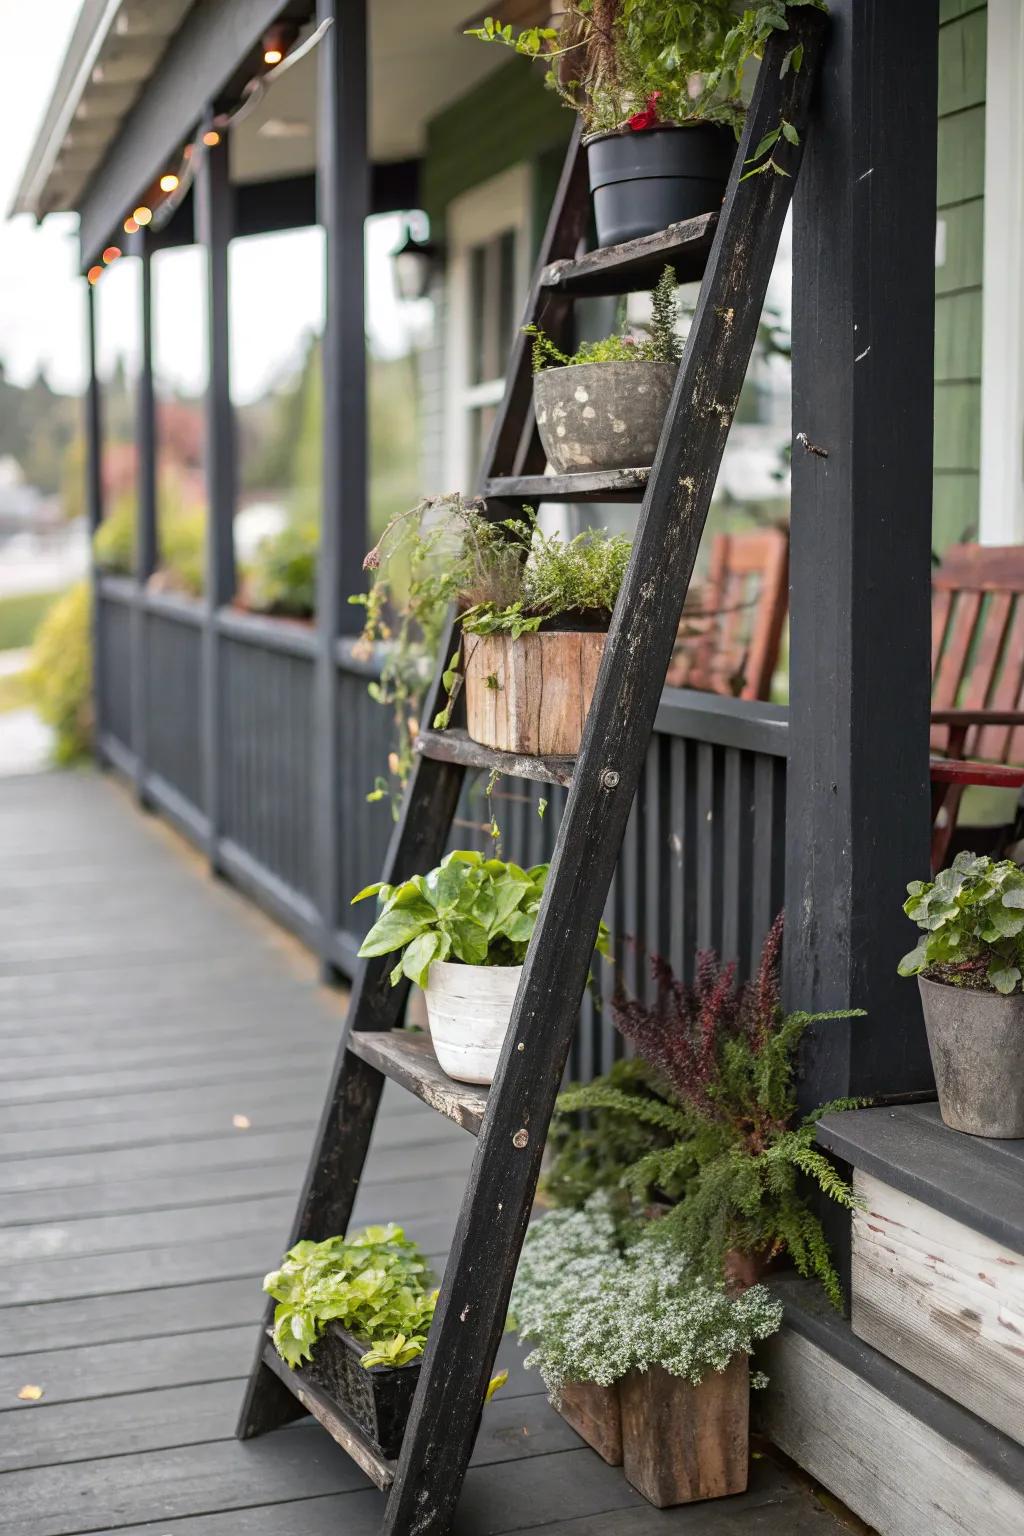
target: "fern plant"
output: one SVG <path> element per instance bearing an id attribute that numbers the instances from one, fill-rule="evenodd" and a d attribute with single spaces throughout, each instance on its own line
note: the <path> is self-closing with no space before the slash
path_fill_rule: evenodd
<path id="1" fill-rule="evenodd" d="M 611 1003 L 615 1024 L 640 1054 L 644 1067 L 625 1084 L 612 1074 L 559 1096 L 555 1162 L 546 1186 L 552 1196 L 575 1204 L 584 1181 L 602 1176 L 589 1148 L 592 1128 L 567 1126 L 565 1119 L 585 1112 L 595 1125 L 618 1124 L 614 1181 L 633 1211 L 657 1199 L 673 1202 L 656 1227 L 659 1239 L 678 1245 L 704 1273 L 720 1278 L 727 1268 L 727 1255 L 738 1252 L 761 1265 L 785 1251 L 801 1275 L 817 1278 L 835 1306 L 842 1306 L 841 1288 L 822 1227 L 809 1202 L 804 1181 L 811 1180 L 825 1196 L 850 1209 L 856 1203 L 851 1189 L 815 1144 L 815 1121 L 827 1111 L 852 1107 L 859 1101 L 836 1100 L 799 1119 L 797 1113 L 795 1079 L 798 1046 L 809 1025 L 821 1021 L 858 1015 L 859 1010 L 781 1014 L 778 975 L 783 926 L 781 913 L 767 938 L 756 980 L 738 987 L 733 965 L 722 965 L 712 952 L 700 954 L 693 986 L 678 980 L 664 961 L 654 960 L 655 999 L 650 1005 L 619 992 Z"/>

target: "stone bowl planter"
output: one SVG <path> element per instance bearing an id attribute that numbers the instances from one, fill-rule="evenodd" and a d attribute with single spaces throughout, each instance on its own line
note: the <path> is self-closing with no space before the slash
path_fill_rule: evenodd
<path id="1" fill-rule="evenodd" d="M 435 960 L 430 967 L 424 992 L 432 1044 L 439 1063 L 447 1075 L 457 1081 L 487 1086 L 492 1082 L 509 1024 L 523 966 L 476 966 Z"/>
<path id="2" fill-rule="evenodd" d="M 587 141 L 588 170 L 599 246 L 616 244 L 661 231 L 670 224 L 720 209 L 738 145 L 731 129 L 720 124 L 695 122 L 681 125 L 664 125 L 645 131 L 628 130 L 596 135 Z"/>
<path id="3" fill-rule="evenodd" d="M 514 640 L 509 634 L 465 635 L 463 643 L 467 728 L 471 739 L 499 751 L 532 756 L 573 756 L 578 752 L 606 640 L 605 631 L 581 630 L 529 632 Z"/>
<path id="4" fill-rule="evenodd" d="M 942 1119 L 952 1129 L 973 1135 L 1001 1139 L 1024 1138 L 1024 995 L 1008 996 L 954 987 L 919 976 L 919 986 Z"/>
<path id="5" fill-rule="evenodd" d="M 543 370 L 534 376 L 534 402 L 538 428 L 548 460 L 556 471 L 562 474 L 649 466 L 653 461 L 676 378 L 676 363 L 633 361 L 579 364 Z"/>

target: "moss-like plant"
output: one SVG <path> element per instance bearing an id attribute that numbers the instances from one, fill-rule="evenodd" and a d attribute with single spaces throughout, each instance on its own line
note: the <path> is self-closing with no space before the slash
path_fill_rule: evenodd
<path id="1" fill-rule="evenodd" d="M 683 351 L 683 343 L 676 329 L 677 310 L 676 303 L 677 282 L 672 266 L 666 266 L 652 294 L 651 320 L 648 335 L 638 337 L 624 331 L 596 341 L 583 341 L 571 355 L 564 352 L 535 324 L 524 326 L 524 333 L 533 337 L 532 364 L 534 373 L 540 373 L 544 368 L 611 362 L 647 362 L 680 363 Z"/>
<path id="2" fill-rule="evenodd" d="M 851 1189 L 815 1144 L 815 1124 L 823 1113 L 852 1106 L 856 1101 L 833 1101 L 803 1119 L 797 1116 L 795 1077 L 799 1042 L 814 1022 L 855 1016 L 858 1010 L 783 1014 L 779 1005 L 778 965 L 782 938 L 781 914 L 767 939 L 756 981 L 737 987 L 734 966 L 720 964 L 712 953 L 699 955 L 695 984 L 687 986 L 660 960 L 653 965 L 657 993 L 651 1005 L 619 993 L 611 1006 L 617 1027 L 635 1047 L 649 1071 L 645 1092 L 626 1091 L 608 1078 L 570 1089 L 558 1099 L 558 1114 L 597 1113 L 651 1133 L 644 1153 L 613 1168 L 610 1181 L 641 1207 L 654 1199 L 674 1201 L 657 1225 L 659 1240 L 676 1244 L 705 1273 L 721 1279 L 728 1254 L 738 1251 L 759 1265 L 785 1250 L 800 1273 L 817 1279 L 838 1308 L 842 1293 L 821 1224 L 808 1200 L 802 1180 L 810 1179 L 825 1196 L 850 1209 L 855 1202 Z M 562 1164 L 581 1153 L 570 1132 L 565 1131 L 548 1187 L 557 1195 Z"/>

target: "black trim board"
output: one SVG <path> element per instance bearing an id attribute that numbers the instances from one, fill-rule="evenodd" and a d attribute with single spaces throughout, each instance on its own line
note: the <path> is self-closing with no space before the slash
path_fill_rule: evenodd
<path id="1" fill-rule="evenodd" d="M 989 1473 L 1018 1490 L 1024 1486 L 1024 1446 L 1004 1435 L 855 1336 L 848 1321 L 835 1312 L 816 1285 L 793 1276 L 771 1282 L 770 1289 L 783 1303 L 785 1311 L 783 1329 L 798 1333 L 892 1403 L 985 1468 Z"/>
<path id="2" fill-rule="evenodd" d="M 944 1126 L 935 1102 L 841 1112 L 822 1117 L 816 1135 L 823 1147 L 854 1166 L 1016 1252 L 1024 1253 L 1024 1140 L 1002 1141 L 969 1136 Z"/>

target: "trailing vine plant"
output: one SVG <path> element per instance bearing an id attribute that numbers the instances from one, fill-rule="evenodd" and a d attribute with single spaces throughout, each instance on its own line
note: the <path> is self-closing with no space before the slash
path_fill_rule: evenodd
<path id="1" fill-rule="evenodd" d="M 817 1278 L 835 1306 L 842 1304 L 841 1288 L 820 1221 L 812 1209 L 801 1181 L 810 1179 L 826 1197 L 849 1209 L 855 1205 L 853 1191 L 815 1144 L 815 1122 L 826 1112 L 855 1106 L 858 1101 L 835 1100 L 803 1118 L 797 1116 L 795 1077 L 798 1046 L 808 1027 L 816 1022 L 858 1016 L 859 1010 L 781 1013 L 778 973 L 783 926 L 781 913 L 765 943 L 756 979 L 737 986 L 734 965 L 723 965 L 711 951 L 699 954 L 694 984 L 686 985 L 660 958 L 651 962 L 656 995 L 650 1005 L 619 990 L 611 1003 L 615 1025 L 637 1050 L 640 1063 L 564 1092 L 559 1098 L 554 1163 L 546 1185 L 553 1198 L 576 1202 L 597 1186 L 616 1188 L 626 1214 L 635 1216 L 654 1201 L 668 1204 L 656 1227 L 658 1239 L 679 1246 L 704 1273 L 720 1279 L 727 1270 L 727 1256 L 740 1253 L 759 1267 L 786 1251 L 800 1274 Z M 564 1121 L 583 1112 L 614 1132 L 615 1140 L 603 1150 L 594 1145 L 592 1128 Z"/>

